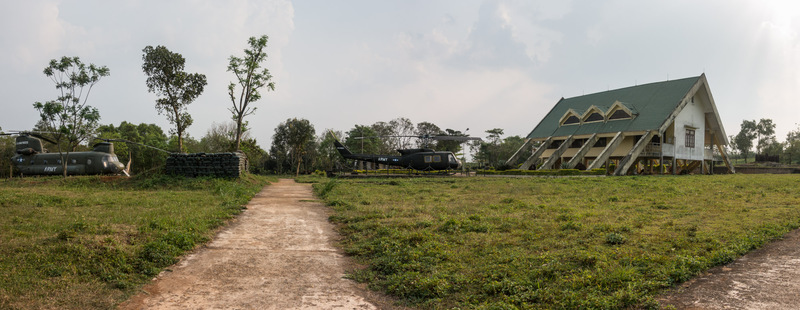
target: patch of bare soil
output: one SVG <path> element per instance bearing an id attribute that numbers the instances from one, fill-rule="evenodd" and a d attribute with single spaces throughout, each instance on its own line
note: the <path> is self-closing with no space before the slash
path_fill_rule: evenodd
<path id="1" fill-rule="evenodd" d="M 282 180 L 266 187 L 247 205 L 247 210 L 205 247 L 186 257 L 167 271 L 163 272 L 150 284 L 144 287 L 143 292 L 120 305 L 120 309 L 400 309 L 392 305 L 392 301 L 343 278 L 345 271 L 354 267 L 333 245 L 338 237 L 328 220 L 328 209 L 314 200 L 310 184 L 297 184 L 292 180 Z"/>
<path id="2" fill-rule="evenodd" d="M 744 256 L 728 265 L 716 267 L 679 286 L 659 299 L 663 305 L 672 305 L 679 309 L 800 309 L 800 231 L 796 230 L 786 235 L 782 240 L 773 242 Z"/>

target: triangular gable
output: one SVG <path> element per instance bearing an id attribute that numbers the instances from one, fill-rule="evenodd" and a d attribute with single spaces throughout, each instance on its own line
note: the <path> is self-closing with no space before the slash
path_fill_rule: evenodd
<path id="1" fill-rule="evenodd" d="M 659 129 L 661 133 L 672 124 L 675 118 L 692 99 L 695 96 L 701 96 L 704 104 L 703 109 L 706 115 L 706 123 L 707 129 L 712 131 L 717 139 L 718 143 L 725 145 L 729 142 L 723 126 L 712 94 L 705 75 L 703 73 L 697 80 L 690 90 L 685 94 L 680 103 L 673 112 L 662 124 Z"/>

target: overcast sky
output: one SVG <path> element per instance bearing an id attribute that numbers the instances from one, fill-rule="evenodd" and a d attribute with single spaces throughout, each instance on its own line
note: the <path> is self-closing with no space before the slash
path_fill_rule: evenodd
<path id="1" fill-rule="evenodd" d="M 230 121 L 227 85 L 234 77 L 226 68 L 230 55 L 242 55 L 250 36 L 269 35 L 267 67 L 275 78 L 276 90 L 262 95 L 256 114 L 247 118 L 260 145 L 267 150 L 276 126 L 291 117 L 308 119 L 320 134 L 326 129 L 347 131 L 354 126 L 405 117 L 416 123 L 424 121 L 484 137 L 486 129 L 503 128 L 506 135 L 527 135 L 561 97 L 570 97 L 629 86 L 706 74 L 727 134 L 735 136 L 743 119 L 772 118 L 777 125 L 777 140 L 784 141 L 788 131 L 797 129 L 800 116 L 800 1 L 729 0 L 709 1 L 516 1 L 512 0 L 306 1 L 261 0 L 257 1 L 172 1 L 4 0 L 0 2 L 0 84 L 3 90 L 0 126 L 4 130 L 30 130 L 40 117 L 31 104 L 56 98 L 54 84 L 41 72 L 51 59 L 78 55 L 84 62 L 107 66 L 112 73 L 93 88 L 88 103 L 101 111 L 101 124 L 155 123 L 167 132 L 171 125 L 154 109 L 155 94 L 148 93 L 141 68 L 143 47 L 161 45 L 186 57 L 186 72 L 206 74 L 208 81 L 205 91 L 188 109 L 195 121 L 188 130 L 192 137 L 200 139 L 212 124 Z"/>

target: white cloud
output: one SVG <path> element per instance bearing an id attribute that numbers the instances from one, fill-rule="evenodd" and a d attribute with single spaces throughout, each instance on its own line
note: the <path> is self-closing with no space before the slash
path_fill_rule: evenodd
<path id="1" fill-rule="evenodd" d="M 67 38 L 76 37 L 82 37 L 85 31 L 79 27 L 70 24 L 59 18 L 59 1 L 29 1 L 13 2 L 4 2 L 0 8 L 0 26 L 3 30 L 0 36 L 0 59 L 7 63 L 17 72 L 22 72 L 36 68 L 45 66 L 49 56 L 55 51 L 62 49 L 65 44 L 70 45 L 71 41 Z"/>

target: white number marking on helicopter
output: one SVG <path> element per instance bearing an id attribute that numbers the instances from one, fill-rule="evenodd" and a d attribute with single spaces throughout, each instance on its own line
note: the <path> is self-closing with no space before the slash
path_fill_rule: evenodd
<path id="1" fill-rule="evenodd" d="M 44 167 L 44 172 L 54 172 L 56 171 L 56 167 Z"/>
<path id="2" fill-rule="evenodd" d="M 378 160 L 381 161 L 388 161 L 388 158 L 383 157 L 379 157 Z"/>

